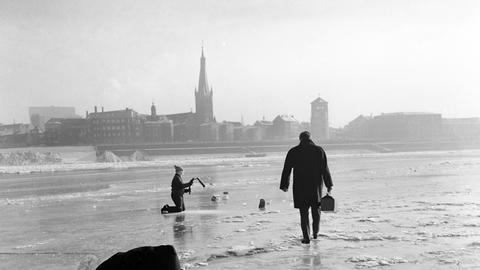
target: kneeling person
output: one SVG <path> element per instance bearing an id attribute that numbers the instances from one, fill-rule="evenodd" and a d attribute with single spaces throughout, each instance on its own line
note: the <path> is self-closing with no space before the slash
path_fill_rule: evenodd
<path id="1" fill-rule="evenodd" d="M 184 193 L 189 191 L 186 188 L 190 187 L 193 183 L 194 177 L 188 182 L 184 184 L 182 180 L 183 168 L 175 165 L 175 174 L 172 180 L 171 185 L 171 197 L 176 206 L 170 207 L 167 205 L 162 208 L 162 212 L 166 212 L 170 213 L 175 212 L 181 212 L 185 210 L 185 206 L 183 197 Z"/>

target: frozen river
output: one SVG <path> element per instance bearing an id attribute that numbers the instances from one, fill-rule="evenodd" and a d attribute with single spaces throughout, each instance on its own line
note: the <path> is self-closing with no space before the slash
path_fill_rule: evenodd
<path id="1" fill-rule="evenodd" d="M 354 269 L 360 268 L 411 269 L 450 269 L 455 268 L 480 269 L 480 151 L 452 151 L 378 154 L 341 154 L 327 153 L 334 183 L 333 196 L 337 199 L 338 211 L 333 214 L 322 214 L 320 237 L 309 245 L 300 244 L 301 235 L 298 212 L 293 208 L 291 191 L 284 193 L 278 189 L 281 170 L 283 163 L 280 155 L 241 161 L 223 160 L 208 163 L 209 156 L 204 156 L 206 167 L 200 159 L 191 166 L 186 166 L 185 180 L 198 175 L 208 185 L 204 190 L 198 183 L 194 184 L 191 195 L 185 194 L 187 212 L 175 215 L 162 216 L 159 209 L 165 204 L 172 204 L 170 197 L 170 182 L 173 175 L 173 163 L 167 167 L 8 175 L 0 175 L 0 269 L 81 269 L 90 263 L 92 267 L 117 252 L 145 245 L 171 244 L 177 249 L 183 267 L 205 269 Z M 212 201 L 211 196 L 228 191 L 228 199 Z M 265 199 L 268 203 L 265 212 L 257 209 L 259 198 Z"/>

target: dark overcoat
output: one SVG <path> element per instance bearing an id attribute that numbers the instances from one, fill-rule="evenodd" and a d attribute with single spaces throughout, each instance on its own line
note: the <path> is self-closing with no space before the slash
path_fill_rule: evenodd
<path id="1" fill-rule="evenodd" d="M 288 189 L 290 182 L 290 176 L 292 168 L 293 170 L 293 190 L 294 208 L 300 208 L 307 207 L 311 205 L 315 205 L 320 202 L 322 195 L 322 187 L 324 182 L 327 187 L 332 187 L 333 185 L 327 162 L 327 158 L 325 152 L 321 147 L 314 144 L 310 139 L 306 141 L 301 141 L 300 144 L 290 149 L 287 154 L 285 161 L 280 184 L 280 189 Z"/>
<path id="2" fill-rule="evenodd" d="M 185 188 L 192 186 L 192 182 L 184 183 L 183 182 L 181 175 L 180 176 L 177 172 L 172 179 L 171 188 L 171 197 L 174 202 L 176 207 L 177 208 L 172 211 L 178 212 L 179 211 L 183 211 L 185 210 L 185 206 L 184 202 L 183 195 L 186 191 Z"/>
<path id="3" fill-rule="evenodd" d="M 171 184 L 171 194 L 177 196 L 183 196 L 184 192 L 185 192 L 185 188 L 186 188 L 192 185 L 191 184 L 190 182 L 186 183 L 183 183 L 183 181 L 182 177 L 178 174 L 176 173 L 173 178 Z"/>

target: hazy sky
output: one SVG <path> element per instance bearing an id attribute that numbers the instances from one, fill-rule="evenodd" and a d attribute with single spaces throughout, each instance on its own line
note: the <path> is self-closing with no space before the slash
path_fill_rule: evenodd
<path id="1" fill-rule="evenodd" d="M 329 102 L 331 126 L 344 126 L 357 115 L 401 111 L 424 111 L 441 113 L 446 117 L 480 117 L 480 5 L 480 1 L 403 0 L 391 1 L 334 0 L 322 1 L 275 0 L 263 1 L 192 0 L 146 1 L 0 0 L 0 123 L 28 122 L 28 106 L 75 106 L 78 115 L 84 115 L 86 110 L 92 111 L 95 104 L 109 110 L 130 107 L 141 113 L 148 113 L 152 100 L 157 104 L 157 113 L 189 112 L 194 106 L 194 89 L 198 82 L 201 45 L 204 41 L 208 80 L 214 90 L 214 114 L 218 120 L 240 120 L 242 113 L 247 124 L 264 117 L 271 119 L 279 114 L 292 114 L 301 121 L 309 121 L 311 101 L 319 96 Z"/>

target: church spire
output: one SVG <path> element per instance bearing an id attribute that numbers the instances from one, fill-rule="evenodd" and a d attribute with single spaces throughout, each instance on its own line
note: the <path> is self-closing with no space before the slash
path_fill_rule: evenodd
<path id="1" fill-rule="evenodd" d="M 206 74 L 206 60 L 205 60 L 203 44 L 202 43 L 200 63 L 201 64 L 200 69 L 199 80 L 198 87 L 195 92 L 196 108 L 196 115 L 198 124 L 206 123 L 215 122 L 213 114 L 213 103 L 212 99 L 213 93 L 213 88 L 209 87 Z"/>
<path id="2" fill-rule="evenodd" d="M 206 61 L 204 55 L 204 50 L 202 45 L 201 59 L 200 57 L 201 63 L 199 79 L 199 83 L 197 91 L 201 93 L 208 93 L 210 89 L 209 90 L 208 83 L 206 73 Z"/>

